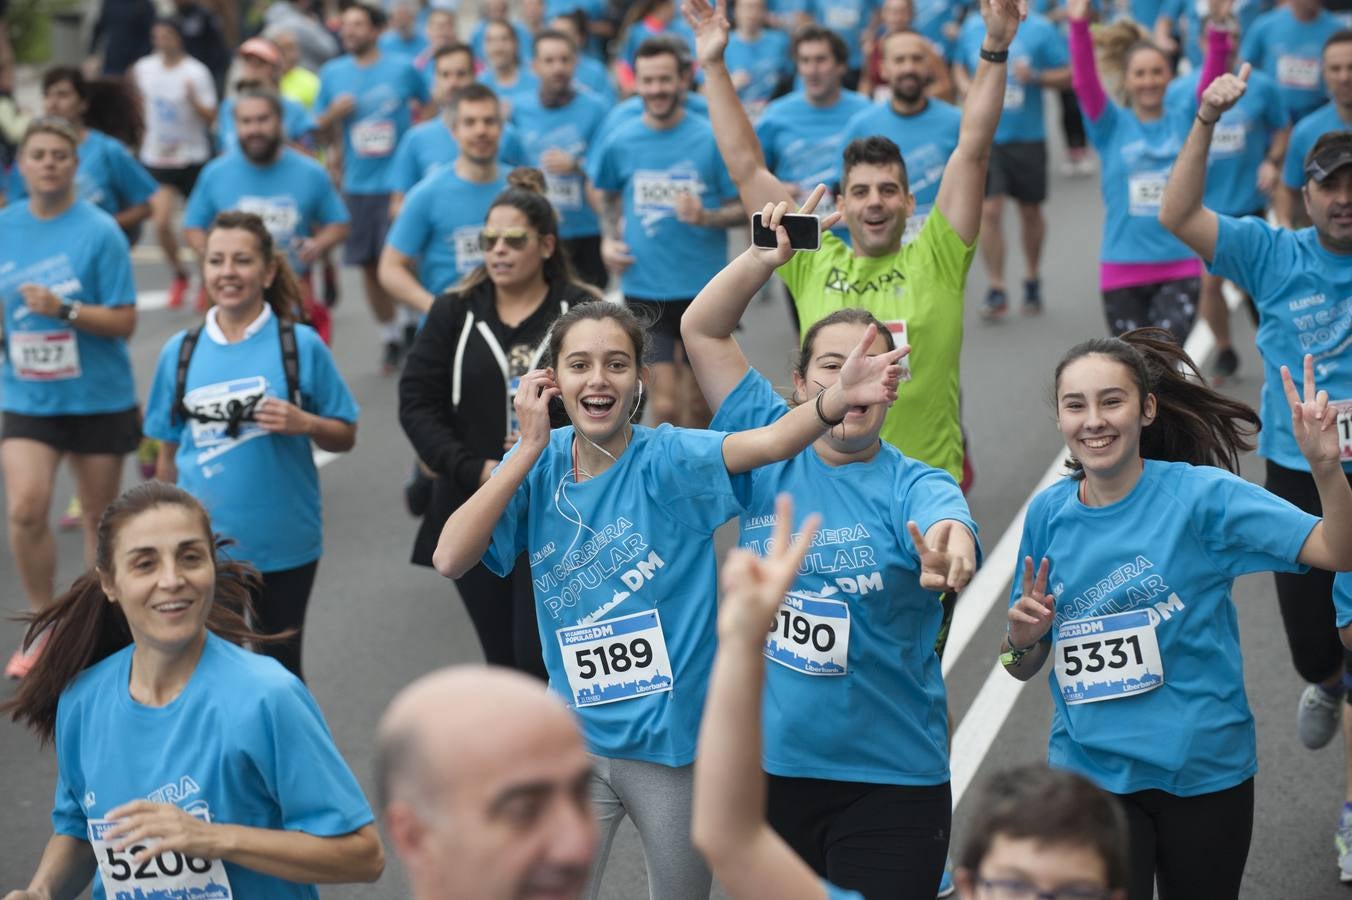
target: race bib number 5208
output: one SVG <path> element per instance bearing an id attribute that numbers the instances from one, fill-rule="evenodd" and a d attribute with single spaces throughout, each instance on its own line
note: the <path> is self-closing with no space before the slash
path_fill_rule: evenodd
<path id="1" fill-rule="evenodd" d="M 119 851 L 103 836 L 118 823 L 111 820 L 92 819 L 87 824 L 90 843 L 96 855 L 99 873 L 107 900 L 122 898 L 197 897 L 213 900 L 229 900 L 233 897 L 228 876 L 221 861 L 190 856 L 178 851 L 164 851 L 143 862 L 135 862 L 133 858 L 147 848 L 137 844 Z"/>

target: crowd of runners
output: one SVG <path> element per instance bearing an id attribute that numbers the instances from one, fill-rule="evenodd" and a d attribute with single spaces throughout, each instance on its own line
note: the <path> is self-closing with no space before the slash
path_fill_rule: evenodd
<path id="1" fill-rule="evenodd" d="M 97 897 L 313 898 L 316 884 L 377 881 L 390 843 L 417 898 L 599 897 L 617 828 L 627 815 L 636 827 L 653 900 L 704 900 L 716 881 L 734 898 L 1238 898 L 1255 823 L 1256 725 L 1246 696 L 1233 579 L 1270 570 L 1302 692 L 1295 718 L 1304 745 L 1351 744 L 1352 562 L 1352 13 L 1336 0 L 1142 0 L 1113 4 L 1011 0 L 550 0 L 228 5 L 104 1 L 92 65 L 45 70 L 40 114 L 1 121 L 0 296 L 4 303 L 0 447 L 9 545 L 29 614 L 2 709 L 54 748 L 58 772 L 50 841 L 29 878 L 5 872 L 13 898 Z M 1053 714 L 1046 761 L 992 777 L 963 834 L 952 834 L 951 719 L 941 665 L 950 620 L 984 555 L 964 494 L 974 477 L 961 418 L 964 293 L 977 255 L 987 275 L 980 318 L 1042 315 L 1050 118 L 1064 131 L 1064 176 L 1099 179 L 1104 211 L 1099 273 L 1104 333 L 1087 335 L 1048 370 L 1068 470 L 1028 506 L 998 659 L 1013 679 L 1045 674 Z M 304 682 L 301 645 L 324 540 L 316 454 L 353 451 L 360 412 L 329 347 L 342 266 L 354 267 L 374 324 L 369 365 L 397 380 L 398 417 L 411 447 L 404 501 L 420 521 L 411 559 L 454 581 L 488 663 L 426 674 L 393 698 L 378 728 L 375 805 L 363 795 Z M 129 352 L 138 325 L 132 246 L 168 266 L 167 305 L 202 315 L 160 347 L 148 394 L 138 396 Z M 788 371 L 756 371 L 738 343 L 739 326 L 756 296 L 782 297 L 799 339 Z M 83 532 L 86 573 L 59 585 L 53 514 Z M 1263 373 L 1259 411 L 1215 389 L 1243 365 Z M 1329 850 L 1352 883 L 1352 783 Z M 1227 281 L 1257 326 L 1244 353 L 1230 338 Z M 1216 337 L 1216 359 L 1203 370 L 1182 349 L 1200 319 Z M 1238 476 L 1240 456 L 1256 448 L 1267 468 L 1263 486 Z M 736 518 L 740 536 L 720 567 L 713 532 Z M 0 30 L 0 95 L 13 86 L 13 56 Z M 1005 281 L 1010 244 L 1024 255 L 1022 285 Z M 1004 239 L 1004 206 L 1016 210 L 1018 241 Z M 130 454 L 146 480 L 122 490 Z M 76 496 L 55 496 L 64 461 Z"/>

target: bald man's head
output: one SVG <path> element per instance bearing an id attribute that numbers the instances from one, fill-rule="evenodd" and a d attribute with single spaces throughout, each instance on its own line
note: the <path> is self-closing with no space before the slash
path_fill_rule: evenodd
<path id="1" fill-rule="evenodd" d="M 571 713 L 537 681 L 509 670 L 482 666 L 464 666 L 438 670 L 408 685 L 389 705 L 378 728 L 377 791 L 393 845 L 408 870 L 415 897 L 469 900 L 527 897 L 544 891 L 554 896 L 581 893 L 598 840 L 589 800 L 590 762 Z"/>

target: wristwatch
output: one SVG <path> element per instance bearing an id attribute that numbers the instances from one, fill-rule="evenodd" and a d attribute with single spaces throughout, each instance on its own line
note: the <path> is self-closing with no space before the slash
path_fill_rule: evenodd
<path id="1" fill-rule="evenodd" d="M 58 318 L 63 321 L 73 322 L 77 319 L 82 305 L 80 301 L 76 300 L 68 303 L 62 303 L 58 312 Z"/>

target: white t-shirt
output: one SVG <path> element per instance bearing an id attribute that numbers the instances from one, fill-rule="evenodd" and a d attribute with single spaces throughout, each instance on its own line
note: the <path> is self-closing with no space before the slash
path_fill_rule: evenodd
<path id="1" fill-rule="evenodd" d="M 142 162 L 149 167 L 178 168 L 204 163 L 212 156 L 207 123 L 187 100 L 189 84 L 199 104 L 214 108 L 217 102 L 213 78 L 203 63 L 187 56 L 171 67 L 166 67 L 158 53 L 139 59 L 132 69 L 133 79 L 144 99 L 146 129 L 139 155 Z"/>

